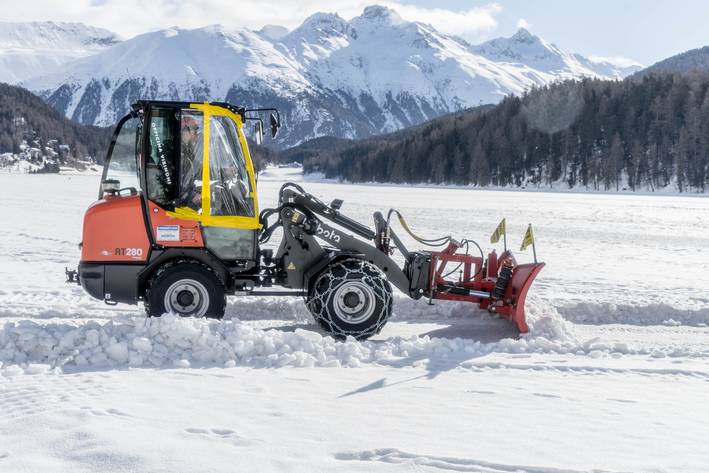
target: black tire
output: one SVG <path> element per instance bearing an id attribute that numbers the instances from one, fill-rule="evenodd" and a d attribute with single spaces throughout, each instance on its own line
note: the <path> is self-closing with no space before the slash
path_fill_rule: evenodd
<path id="1" fill-rule="evenodd" d="M 392 313 L 393 298 L 391 286 L 382 273 L 373 264 L 357 259 L 348 259 L 334 262 L 319 274 L 310 288 L 306 304 L 312 315 L 322 328 L 337 338 L 343 339 L 350 335 L 359 340 L 368 338 L 380 332 Z"/>
<path id="2" fill-rule="evenodd" d="M 217 275 L 208 267 L 196 262 L 177 262 L 160 268 L 150 280 L 145 295 L 145 308 L 148 316 L 160 316 L 165 313 L 171 312 L 184 317 L 204 317 L 220 319 L 224 316 L 226 304 L 226 293 L 224 285 Z"/>

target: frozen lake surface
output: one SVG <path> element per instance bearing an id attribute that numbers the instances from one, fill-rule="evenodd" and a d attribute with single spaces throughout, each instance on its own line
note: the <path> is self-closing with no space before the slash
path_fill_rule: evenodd
<path id="1" fill-rule="evenodd" d="M 507 218 L 510 248 L 518 249 L 527 223 L 534 223 L 539 258 L 547 263 L 527 299 L 532 332 L 520 338 L 508 324 L 466 305 L 438 302 L 433 306 L 396 296 L 394 316 L 383 332 L 369 342 L 337 342 L 319 331 L 299 298 L 230 298 L 225 322 L 144 317 L 142 307 L 119 305 L 112 308 L 84 294 L 80 287 L 64 284 L 64 267 L 78 264 L 83 211 L 96 197 L 99 179 L 94 176 L 36 176 L 0 174 L 0 189 L 6 220 L 0 251 L 0 472 L 181 471 L 330 471 L 611 472 L 704 471 L 709 463 L 709 411 L 706 407 L 709 374 L 709 197 L 599 195 L 354 185 L 305 181 L 305 188 L 324 200 L 344 199 L 343 213 L 363 222 L 372 222 L 371 212 L 395 207 L 403 213 L 415 232 L 431 237 L 447 234 L 475 239 L 487 250 L 489 235 L 503 216 Z M 303 180 L 293 170 L 270 168 L 259 179 L 260 208 L 272 206 L 284 179 Z M 530 251 L 516 255 L 521 262 L 532 260 Z"/>

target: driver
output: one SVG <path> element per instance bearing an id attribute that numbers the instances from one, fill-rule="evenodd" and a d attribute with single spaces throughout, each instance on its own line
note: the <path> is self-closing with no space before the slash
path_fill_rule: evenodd
<path id="1" fill-rule="evenodd" d="M 203 153 L 203 137 L 201 128 L 201 122 L 187 114 L 182 114 L 181 119 L 181 165 L 180 174 L 181 178 L 179 202 L 180 206 L 186 206 L 191 208 L 196 211 L 201 211 L 201 188 Z"/>

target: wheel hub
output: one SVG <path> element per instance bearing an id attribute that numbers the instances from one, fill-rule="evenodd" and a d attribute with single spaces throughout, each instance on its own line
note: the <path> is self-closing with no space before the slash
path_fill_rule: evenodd
<path id="1" fill-rule="evenodd" d="M 346 293 L 343 300 L 346 306 L 353 309 L 357 307 L 359 305 L 361 305 L 360 298 L 358 293 L 354 291 Z"/>
<path id="2" fill-rule="evenodd" d="M 174 282 L 165 292 L 164 305 L 166 310 L 177 314 L 181 316 L 191 316 L 200 317 L 204 316 L 209 307 L 209 295 L 204 285 L 197 281 L 192 279 L 185 279 Z"/>
<path id="3" fill-rule="evenodd" d="M 183 290 L 178 293 L 177 297 L 177 301 L 181 306 L 186 307 L 190 306 L 192 305 L 194 301 L 194 297 L 193 293 L 187 290 Z"/>
<path id="4" fill-rule="evenodd" d="M 367 285 L 359 281 L 348 281 L 343 284 L 335 291 L 334 298 L 334 307 L 336 315 L 346 322 L 354 324 L 363 322 L 371 316 L 375 308 L 375 298 L 372 289 Z"/>

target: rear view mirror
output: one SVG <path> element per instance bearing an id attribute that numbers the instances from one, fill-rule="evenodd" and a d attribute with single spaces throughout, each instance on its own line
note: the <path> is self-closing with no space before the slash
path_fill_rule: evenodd
<path id="1" fill-rule="evenodd" d="M 261 120 L 257 120 L 255 126 L 255 133 L 254 137 L 256 145 L 261 145 L 263 142 L 263 135 L 264 137 L 263 128 L 263 124 Z"/>
<path id="2" fill-rule="evenodd" d="M 120 181 L 116 179 L 104 179 L 101 184 L 101 190 L 102 194 L 109 194 L 114 195 L 118 193 L 120 189 Z"/>
<path id="3" fill-rule="evenodd" d="M 270 122 L 272 138 L 275 138 L 281 125 L 280 122 L 280 118 L 278 117 L 273 113 L 271 113 L 270 116 Z"/>

